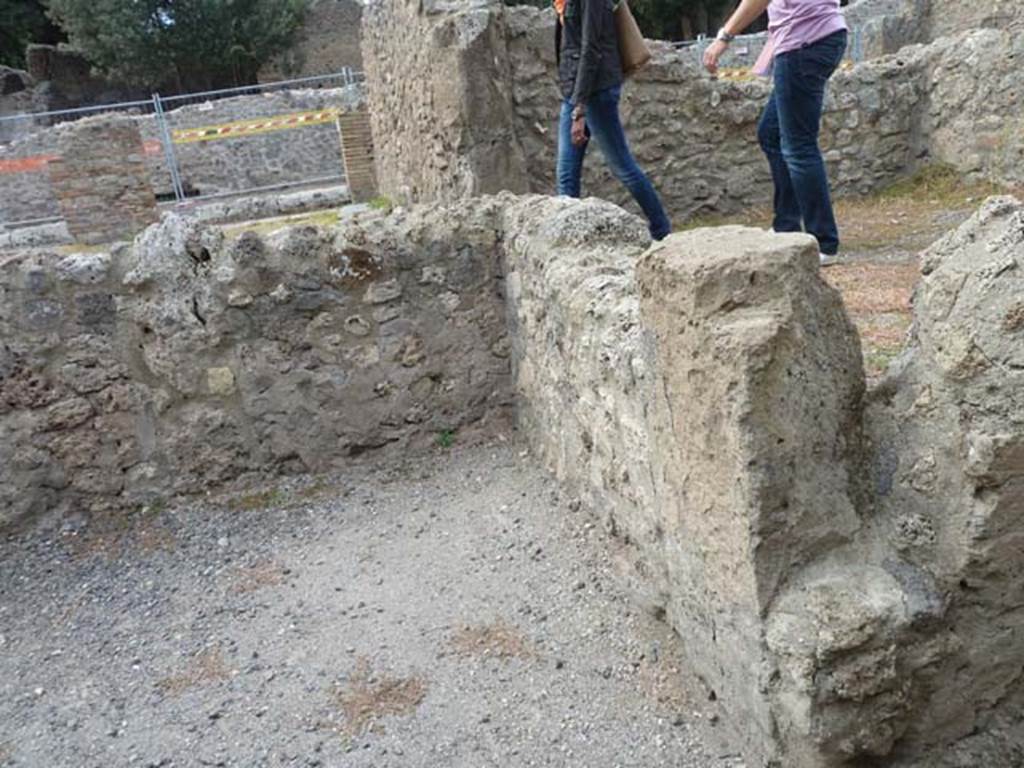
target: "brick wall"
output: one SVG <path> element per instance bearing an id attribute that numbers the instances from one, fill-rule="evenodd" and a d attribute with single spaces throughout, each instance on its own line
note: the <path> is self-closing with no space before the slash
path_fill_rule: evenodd
<path id="1" fill-rule="evenodd" d="M 137 121 L 125 116 L 101 115 L 62 126 L 58 133 L 59 156 L 48 163 L 48 175 L 62 215 L 72 235 L 79 242 L 86 244 L 106 243 L 130 238 L 157 219 L 156 201 L 144 159 L 142 138 Z"/>

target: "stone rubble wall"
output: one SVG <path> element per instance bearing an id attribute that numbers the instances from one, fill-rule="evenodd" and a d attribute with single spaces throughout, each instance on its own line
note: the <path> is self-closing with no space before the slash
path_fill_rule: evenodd
<path id="1" fill-rule="evenodd" d="M 969 174 L 1013 185 L 1024 184 L 1024 98 L 1020 62 L 1024 60 L 1024 22 L 1012 28 L 979 30 L 955 37 L 941 39 L 921 53 L 926 61 L 925 87 L 929 95 L 928 110 L 923 121 L 922 133 L 929 137 L 928 147 L 931 157 Z M 1024 2 L 1018 6 L 1024 21 Z"/>
<path id="2" fill-rule="evenodd" d="M 364 55 L 383 192 L 404 200 L 449 200 L 486 191 L 524 189 L 545 194 L 553 193 L 559 97 L 555 72 L 553 11 L 476 0 L 468 10 L 434 2 L 422 10 L 404 0 L 378 0 L 364 18 Z M 1020 177 L 1019 87 L 1014 87 L 1021 36 L 1008 29 L 977 32 L 923 46 L 927 33 L 925 0 L 866 0 L 850 9 L 856 55 L 866 60 L 837 72 L 829 86 L 821 140 L 835 192 L 841 195 L 868 193 L 885 187 L 932 159 L 998 182 L 1016 183 Z M 692 50 L 653 42 L 654 63 L 623 86 L 622 116 L 633 152 L 660 192 L 672 217 L 680 223 L 696 215 L 733 213 L 770 202 L 770 171 L 757 142 L 756 126 L 770 91 L 770 83 L 743 72 L 714 80 L 702 70 Z M 622 186 L 612 178 L 594 146 L 585 166 L 584 195 L 595 195 L 637 210 Z M 488 73 L 492 88 L 465 89 L 458 73 L 467 69 Z M 393 35 L 394 28 L 418 30 L 407 36 Z"/>
<path id="3" fill-rule="evenodd" d="M 857 62 L 898 52 L 907 45 L 930 42 L 928 19 L 932 0 L 856 0 L 842 9 L 851 33 L 849 54 Z"/>
<path id="4" fill-rule="evenodd" d="M 510 403 L 508 338 L 499 281 L 498 235 L 485 206 L 453 223 L 428 213 L 397 214 L 386 222 L 368 213 L 335 231 L 309 226 L 290 228 L 264 237 L 248 232 L 233 240 L 170 213 L 129 245 L 108 253 L 33 253 L 4 257 L 0 267 L 0 524 L 46 513 L 56 516 L 135 505 L 181 493 L 197 493 L 254 475 L 338 470 L 362 453 L 390 446 L 405 448 L 434 441 L 437 434 L 505 411 Z"/>
<path id="5" fill-rule="evenodd" d="M 117 508 L 278 472 L 341 471 L 355 456 L 390 445 L 413 449 L 444 431 L 517 407 L 521 431 L 539 458 L 599 516 L 612 539 L 615 565 L 643 605 L 672 624 L 723 716 L 718 730 L 749 764 L 783 768 L 1012 766 L 1024 756 L 1019 717 L 1024 657 L 1022 506 L 1024 502 L 1023 287 L 1024 205 L 1011 198 L 996 199 L 924 255 L 909 349 L 880 384 L 866 391 L 859 341 L 836 292 L 822 280 L 813 239 L 737 227 L 692 230 L 651 247 L 641 220 L 604 201 L 505 196 L 358 217 L 332 229 L 298 226 L 228 241 L 219 232 L 171 215 L 113 254 L 22 254 L 0 261 L 0 500 L 5 521 Z"/>
<path id="6" fill-rule="evenodd" d="M 184 186 L 205 195 L 281 184 L 298 183 L 344 172 L 337 125 L 327 124 L 229 139 L 178 144 L 174 145 Z M 168 112 L 170 130 L 188 129 L 263 117 L 270 117 L 329 108 L 357 111 L 365 109 L 365 98 L 361 85 L 342 88 L 296 90 L 238 97 L 183 106 Z M 4 171 L 3 164 L 36 157 L 59 155 L 57 144 L 61 126 L 38 129 L 29 135 L 0 148 L 0 223 L 31 220 L 60 215 L 59 206 L 44 165 L 19 172 Z M 144 141 L 152 149 L 144 156 L 156 194 L 165 199 L 174 196 L 155 119 L 150 115 L 135 115 Z M 106 148 L 113 157 L 117 147 L 99 137 L 98 149 Z"/>
<path id="7" fill-rule="evenodd" d="M 156 201 L 144 158 L 142 138 L 137 122 L 126 116 L 101 115 L 61 126 L 58 141 L 59 156 L 49 162 L 47 168 L 51 184 L 59 202 L 61 213 L 71 235 L 76 241 L 85 244 L 100 244 L 130 239 L 158 219 Z"/>
<path id="8" fill-rule="evenodd" d="M 361 71 L 362 65 L 360 42 L 360 31 L 363 6 L 359 0 L 314 0 L 306 12 L 298 42 L 281 56 L 261 68 L 258 74 L 259 82 L 271 82 L 284 79 L 318 75 L 341 71 L 345 66 Z"/>
<path id="9" fill-rule="evenodd" d="M 653 64 L 623 86 L 622 117 L 634 155 L 657 187 L 672 217 L 679 222 L 698 214 L 735 213 L 766 202 L 771 191 L 770 170 L 757 142 L 756 128 L 771 87 L 763 78 L 711 79 L 687 51 L 659 45 Z M 836 75 L 828 95 L 822 142 L 835 191 L 840 194 L 858 194 L 873 191 L 902 176 L 915 163 L 915 125 L 922 95 L 918 66 L 883 60 L 871 61 Z M 524 7 L 511 16 L 509 29 L 518 135 L 525 152 L 532 192 L 553 192 L 559 98 L 554 78 L 553 15 Z M 584 194 L 599 196 L 636 210 L 626 190 L 608 173 L 597 146 L 590 149 L 585 167 Z"/>
<path id="10" fill-rule="evenodd" d="M 929 31 L 932 37 L 954 36 L 964 32 L 981 28 L 1005 28 L 1015 24 L 1019 27 L 1024 18 L 1024 6 L 1017 0 L 929 0 Z"/>
<path id="11" fill-rule="evenodd" d="M 552 201 L 541 211 L 510 212 L 505 260 L 521 427 L 542 460 L 601 514 L 617 545 L 619 566 L 643 603 L 673 624 L 683 639 L 691 664 L 720 702 L 730 743 L 754 766 L 825 768 L 874 763 L 900 768 L 1018 765 L 1024 755 L 1019 681 L 1024 673 L 1024 615 L 1018 601 L 1024 564 L 1020 510 L 1024 496 L 1024 403 L 1018 383 L 1021 257 L 1024 252 L 1024 205 L 1000 198 L 926 254 L 915 304 L 915 333 L 907 354 L 883 384 L 866 394 L 858 340 L 838 297 L 820 278 L 813 241 L 734 227 L 676 235 L 639 256 L 645 240 L 638 224 L 603 203 Z"/>
<path id="12" fill-rule="evenodd" d="M 529 190 L 522 152 L 515 134 L 517 126 L 512 109 L 509 58 L 505 50 L 505 8 L 488 0 L 445 2 L 441 0 L 387 0 L 368 5 L 363 16 L 362 46 L 380 192 L 398 201 L 449 200 L 507 190 L 521 193 Z"/>

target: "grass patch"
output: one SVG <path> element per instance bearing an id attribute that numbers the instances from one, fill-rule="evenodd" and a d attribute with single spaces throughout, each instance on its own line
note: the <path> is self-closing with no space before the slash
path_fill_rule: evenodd
<path id="1" fill-rule="evenodd" d="M 949 166 L 942 164 L 932 164 L 922 168 L 912 175 L 896 182 L 875 195 L 878 200 L 892 200 L 907 198 L 916 200 L 927 199 L 931 204 L 961 205 L 978 198 L 1001 194 L 1007 191 L 1005 187 L 989 182 L 977 182 L 966 184 L 960 172 Z"/>
<path id="2" fill-rule="evenodd" d="M 317 500 L 325 497 L 343 495 L 344 489 L 340 484 L 329 482 L 323 479 L 318 479 L 313 483 L 303 488 L 295 493 L 296 497 L 305 500 Z"/>
<path id="3" fill-rule="evenodd" d="M 412 715 L 425 698 L 427 689 L 426 683 L 418 677 L 398 678 L 372 675 L 368 659 L 362 658 L 357 663 L 356 668 L 346 685 L 335 690 L 334 701 L 345 720 L 343 732 L 352 737 L 363 733 L 385 717 L 402 717 Z"/>
<path id="4" fill-rule="evenodd" d="M 438 447 L 444 449 L 449 449 L 455 444 L 455 431 L 451 430 L 444 430 L 439 432 L 435 438 L 435 442 Z"/>
<path id="5" fill-rule="evenodd" d="M 232 511 L 241 512 L 261 511 L 282 505 L 286 499 L 285 495 L 280 489 L 274 488 L 254 492 L 240 496 L 231 501 L 229 506 Z"/>
<path id="6" fill-rule="evenodd" d="M 395 205 L 393 201 L 388 196 L 378 196 L 367 201 L 367 205 L 371 208 L 389 213 L 394 209 Z"/>
<path id="7" fill-rule="evenodd" d="M 179 696 L 191 689 L 204 685 L 221 681 L 227 679 L 230 674 L 219 649 L 215 649 L 202 652 L 193 657 L 186 668 L 179 674 L 167 677 L 157 683 L 157 687 L 164 695 L 173 696 Z"/>
<path id="8" fill-rule="evenodd" d="M 315 226 L 327 228 L 337 225 L 340 220 L 340 212 L 336 209 L 329 209 L 299 214 L 265 219 L 257 221 L 226 225 L 221 228 L 226 238 L 235 239 L 245 232 L 252 232 L 259 235 L 266 235 L 286 227 L 304 225 Z"/>
<path id="9" fill-rule="evenodd" d="M 844 251 L 866 251 L 895 250 L 915 252 L 928 246 L 941 235 L 959 225 L 989 196 L 1008 193 L 1014 190 L 989 182 L 966 182 L 960 173 L 949 166 L 937 164 L 928 166 L 872 195 L 836 199 L 835 207 L 841 230 Z M 756 207 L 733 215 L 700 214 L 680 223 L 675 230 L 682 231 L 727 225 L 742 225 L 766 228 L 771 226 L 772 216 L 771 209 Z"/>
<path id="10" fill-rule="evenodd" d="M 452 637 L 451 644 L 455 651 L 462 655 L 489 658 L 509 659 L 514 658 L 530 658 L 535 656 L 533 649 L 521 632 L 500 621 L 492 624 L 473 627 L 466 626 L 457 630 Z"/>
<path id="11" fill-rule="evenodd" d="M 901 250 L 913 253 L 925 248 L 943 234 L 959 225 L 989 196 L 1008 193 L 1010 189 L 988 182 L 967 182 L 956 170 L 943 165 L 931 165 L 875 194 L 866 197 L 841 199 L 835 204 L 845 248 L 862 251 Z"/>

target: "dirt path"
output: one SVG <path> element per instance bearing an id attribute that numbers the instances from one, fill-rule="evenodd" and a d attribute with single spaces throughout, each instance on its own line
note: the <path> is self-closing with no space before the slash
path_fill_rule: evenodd
<path id="1" fill-rule="evenodd" d="M 604 536 L 516 445 L 501 443 L 452 448 L 389 470 L 366 468 L 339 479 L 297 481 L 239 498 L 151 511 L 126 525 L 23 534 L 0 545 L 0 765 L 45 768 L 143 766 L 313 766 L 469 768 L 530 766 L 735 768 L 740 762 L 705 746 L 700 735 L 716 717 L 710 703 L 683 690 L 678 637 L 631 606 L 608 571 Z"/>
<path id="2" fill-rule="evenodd" d="M 866 371 L 870 379 L 877 379 L 902 350 L 911 321 L 910 301 L 919 276 L 918 255 L 938 239 L 964 222 L 990 195 L 1022 192 L 982 182 L 967 182 L 949 168 L 934 165 L 872 197 L 838 199 L 835 205 L 843 242 L 839 263 L 824 270 L 824 277 L 842 293 L 848 311 L 862 338 Z M 771 211 L 766 209 L 749 211 L 739 216 L 706 218 L 690 222 L 687 227 L 733 223 L 761 227 L 771 226 Z"/>

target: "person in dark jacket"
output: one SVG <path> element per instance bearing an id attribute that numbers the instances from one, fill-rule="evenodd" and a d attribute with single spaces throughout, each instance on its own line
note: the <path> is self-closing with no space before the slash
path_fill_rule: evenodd
<path id="1" fill-rule="evenodd" d="M 653 185 L 637 164 L 629 148 L 620 119 L 619 106 L 623 76 L 612 0 L 554 0 L 559 19 L 556 33 L 559 81 L 563 97 L 558 134 L 557 191 L 560 196 L 580 197 L 582 166 L 590 138 L 595 138 L 612 172 L 628 189 L 648 219 L 652 239 L 661 240 L 671 232 L 671 225 Z"/>

